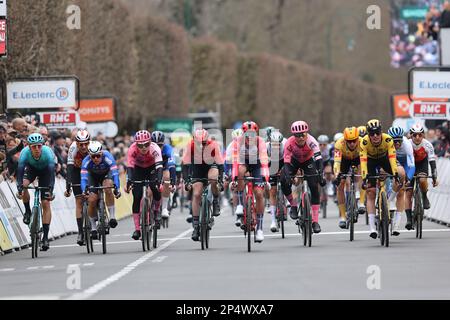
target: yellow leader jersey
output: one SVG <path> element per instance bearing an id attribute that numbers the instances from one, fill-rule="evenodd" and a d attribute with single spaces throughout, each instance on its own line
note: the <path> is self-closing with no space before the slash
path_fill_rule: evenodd
<path id="1" fill-rule="evenodd" d="M 362 138 L 358 138 L 359 140 L 354 150 L 350 150 L 344 138 L 340 138 L 335 144 L 334 157 L 334 167 L 333 169 L 335 174 L 338 175 L 340 172 L 340 170 L 342 159 L 350 160 L 354 160 L 360 157 L 361 145 L 360 147 Z"/>
<path id="2" fill-rule="evenodd" d="M 379 159 L 383 158 L 387 156 L 393 173 L 395 176 L 398 172 L 397 167 L 396 151 L 392 137 L 387 134 L 383 133 L 381 143 L 377 146 L 375 146 L 371 143 L 369 135 L 365 136 L 361 141 L 361 150 L 360 155 L 362 176 L 364 180 L 368 173 L 367 162 L 368 158 L 375 159 Z"/>

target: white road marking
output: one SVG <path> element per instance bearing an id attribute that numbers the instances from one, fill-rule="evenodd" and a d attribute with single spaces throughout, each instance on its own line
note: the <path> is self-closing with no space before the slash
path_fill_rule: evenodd
<path id="1" fill-rule="evenodd" d="M 28 267 L 27 270 L 37 270 L 41 267 L 37 266 L 32 266 L 34 267 Z"/>
<path id="2" fill-rule="evenodd" d="M 159 257 L 155 258 L 157 259 L 152 260 L 153 263 L 160 263 L 166 259 L 168 257 L 166 256 L 161 256 Z"/>
<path id="3" fill-rule="evenodd" d="M 67 300 L 77 300 L 88 299 L 96 294 L 108 286 L 117 281 L 132 271 L 140 265 L 144 263 L 149 259 L 168 247 L 192 231 L 192 229 L 188 229 L 177 236 L 169 240 L 153 251 L 144 255 L 137 260 L 129 264 L 121 270 L 102 281 L 101 281 L 80 293 L 72 294 Z"/>
<path id="4" fill-rule="evenodd" d="M 44 266 L 41 268 L 46 269 L 52 269 L 56 266 L 52 265 L 49 265 L 51 266 Z"/>
<path id="5" fill-rule="evenodd" d="M 0 272 L 8 272 L 16 270 L 13 268 L 2 268 L 4 269 L 0 269 Z"/>
<path id="6" fill-rule="evenodd" d="M 96 263 L 85 263 L 81 266 L 89 267 L 94 265 Z"/>

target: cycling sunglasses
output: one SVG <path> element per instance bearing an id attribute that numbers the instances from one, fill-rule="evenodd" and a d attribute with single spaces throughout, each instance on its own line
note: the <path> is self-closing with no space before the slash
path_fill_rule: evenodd
<path id="1" fill-rule="evenodd" d="M 369 136 L 373 137 L 374 136 L 381 136 L 382 135 L 381 131 L 377 131 L 375 132 L 371 132 L 370 131 Z"/>
<path id="2" fill-rule="evenodd" d="M 393 139 L 394 143 L 402 144 L 403 143 L 403 139 L 394 139 L 394 141 Z"/>
<path id="3" fill-rule="evenodd" d="M 44 146 L 42 144 L 38 144 L 36 145 L 31 145 L 29 146 L 33 149 L 40 149 Z"/>
<path id="4" fill-rule="evenodd" d="M 297 138 L 302 138 L 306 137 L 307 134 L 305 133 L 297 133 L 299 134 L 295 134 L 293 135 Z"/>
<path id="5" fill-rule="evenodd" d="M 416 138 L 418 137 L 421 137 L 423 135 L 420 133 L 415 133 L 411 135 Z"/>
<path id="6" fill-rule="evenodd" d="M 100 154 L 94 154 L 96 155 L 91 155 L 89 156 L 93 159 L 98 159 L 102 157 L 102 155 Z"/>
<path id="7" fill-rule="evenodd" d="M 150 146 L 150 142 L 148 142 L 144 144 L 137 144 L 137 147 L 140 149 L 148 148 Z"/>

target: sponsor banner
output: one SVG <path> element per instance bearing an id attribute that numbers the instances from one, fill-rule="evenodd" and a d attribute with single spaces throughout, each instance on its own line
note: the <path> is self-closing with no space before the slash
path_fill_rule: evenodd
<path id="1" fill-rule="evenodd" d="M 40 123 L 45 125 L 49 128 L 53 129 L 60 128 L 69 128 L 67 129 L 75 128 L 77 124 L 77 114 L 74 112 L 41 112 L 43 113 L 38 113 L 40 117 Z"/>
<path id="2" fill-rule="evenodd" d="M 410 106 L 410 111 L 411 117 L 424 119 L 431 120 L 445 120 L 449 118 L 449 111 L 450 104 L 446 103 L 419 102 L 413 102 Z"/>
<path id="3" fill-rule="evenodd" d="M 0 0 L 0 17 L 7 17 L 7 0 Z"/>
<path id="4" fill-rule="evenodd" d="M 80 115 L 80 120 L 88 123 L 91 122 L 102 122 L 115 121 L 115 109 L 116 103 L 114 98 L 84 98 L 80 100 L 80 108 L 78 111 Z"/>
<path id="5" fill-rule="evenodd" d="M 8 28 L 7 21 L 5 18 L 0 18 L 0 57 L 6 57 L 7 55 L 7 41 L 8 37 L 7 28 Z"/>
<path id="6" fill-rule="evenodd" d="M 446 65 L 446 66 L 450 65 L 450 28 L 441 28 L 440 31 L 441 52 L 441 65 Z"/>
<path id="7" fill-rule="evenodd" d="M 78 79 L 73 79 L 55 80 L 47 79 L 31 81 L 8 81 L 6 84 L 6 109 L 52 109 L 56 108 L 73 109 L 78 109 Z"/>
<path id="8" fill-rule="evenodd" d="M 410 91 L 410 96 L 413 100 L 434 99 L 447 99 L 447 102 L 450 98 L 450 71 L 444 70 L 432 70 L 415 68 L 410 71 L 410 77 L 412 76 L 412 80 L 410 79 L 410 84 L 412 87 L 412 92 Z"/>

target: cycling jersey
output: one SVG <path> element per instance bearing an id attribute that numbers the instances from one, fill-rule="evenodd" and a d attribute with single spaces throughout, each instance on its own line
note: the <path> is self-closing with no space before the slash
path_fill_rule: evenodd
<path id="1" fill-rule="evenodd" d="M 77 143 L 75 142 L 73 142 L 70 147 L 68 152 L 67 165 L 72 165 L 76 168 L 81 168 L 83 159 L 88 155 L 88 153 L 84 154 L 81 154 L 77 147 Z"/>
<path id="2" fill-rule="evenodd" d="M 291 163 L 293 159 L 300 163 L 304 163 L 308 161 L 314 157 L 314 161 L 322 160 L 322 156 L 320 150 L 319 145 L 316 139 L 312 136 L 308 134 L 305 145 L 301 147 L 296 142 L 296 138 L 293 136 L 288 139 L 284 151 L 284 163 Z"/>
<path id="3" fill-rule="evenodd" d="M 89 175 L 102 176 L 106 176 L 107 174 L 111 174 L 115 185 L 118 189 L 120 186 L 119 174 L 115 159 L 108 151 L 103 151 L 102 160 L 98 165 L 95 164 L 89 155 L 84 159 L 82 163 L 81 174 L 81 189 L 85 192 L 89 179 Z"/>
<path id="4" fill-rule="evenodd" d="M 334 153 L 334 167 L 333 169 L 335 174 L 338 175 L 340 172 L 341 167 L 342 159 L 347 160 L 356 160 L 359 158 L 361 149 L 360 144 L 362 139 L 360 137 L 359 139 L 355 149 L 354 150 L 350 150 L 346 141 L 344 138 L 340 138 L 335 144 Z"/>
<path id="5" fill-rule="evenodd" d="M 325 162 L 327 162 L 332 159 L 332 157 L 333 153 L 331 152 L 332 148 L 332 147 L 329 143 L 323 151 L 321 151 L 322 159 Z"/>
<path id="6" fill-rule="evenodd" d="M 17 185 L 22 187 L 25 168 L 32 170 L 42 171 L 47 170 L 51 176 L 52 174 L 54 179 L 50 179 L 50 183 L 49 187 L 53 188 L 54 183 L 55 165 L 55 156 L 51 148 L 44 145 L 41 150 L 41 155 L 39 159 L 35 159 L 32 154 L 30 147 L 28 146 L 23 149 L 20 154 L 17 173 Z"/>
<path id="7" fill-rule="evenodd" d="M 172 146 L 168 144 L 164 144 L 161 150 L 163 161 L 164 164 L 163 165 L 165 170 L 167 170 L 170 168 L 175 168 L 175 165 L 174 154 Z"/>
<path id="8" fill-rule="evenodd" d="M 388 159 L 393 175 L 396 175 L 398 171 L 397 168 L 396 152 L 392 137 L 388 135 L 383 133 L 382 135 L 380 144 L 377 146 L 375 146 L 371 143 L 369 135 L 365 136 L 361 141 L 360 147 L 361 149 L 360 155 L 362 176 L 364 180 L 367 177 L 368 171 L 368 158 L 374 160 L 380 160 Z"/>
<path id="9" fill-rule="evenodd" d="M 412 143 L 410 140 L 405 137 L 403 137 L 403 142 L 400 148 L 396 151 L 397 155 L 397 159 L 400 164 L 405 170 L 407 178 L 410 180 L 413 178 L 415 171 L 415 164 L 413 148 Z"/>
<path id="10" fill-rule="evenodd" d="M 201 144 L 196 144 L 193 139 L 188 145 L 185 150 L 183 158 L 183 165 L 189 165 L 193 164 L 198 165 L 209 165 L 216 164 L 223 165 L 223 160 L 218 143 L 212 140 L 208 140 L 205 146 Z"/>
<path id="11" fill-rule="evenodd" d="M 128 150 L 128 154 L 127 159 L 129 169 L 130 168 L 135 168 L 136 166 L 142 168 L 148 168 L 158 163 L 162 163 L 163 161 L 161 150 L 157 144 L 152 142 L 150 145 L 146 154 L 142 154 L 142 153 L 137 146 L 137 143 L 133 143 Z"/>
<path id="12" fill-rule="evenodd" d="M 264 139 L 258 136 L 259 137 L 251 138 L 239 137 L 232 145 L 232 174 L 233 180 L 238 177 L 239 169 L 240 165 L 255 165 L 261 167 L 258 176 L 260 175 L 265 178 L 268 183 L 269 179 L 269 160 L 266 145 Z"/>
<path id="13" fill-rule="evenodd" d="M 427 140 L 423 139 L 421 143 L 417 146 L 411 139 L 411 143 L 413 148 L 414 154 L 414 158 L 416 163 L 420 162 L 428 158 L 428 161 L 434 161 L 437 159 L 436 158 L 433 145 Z"/>

